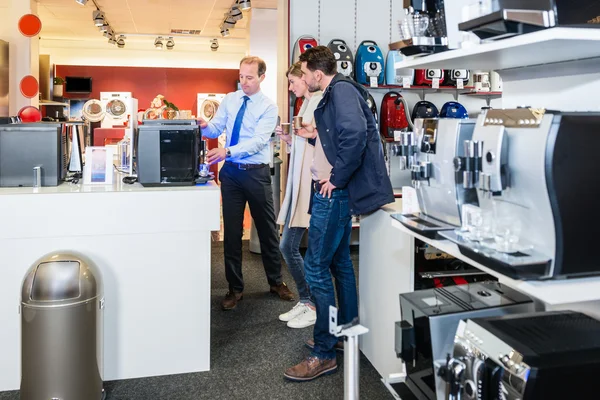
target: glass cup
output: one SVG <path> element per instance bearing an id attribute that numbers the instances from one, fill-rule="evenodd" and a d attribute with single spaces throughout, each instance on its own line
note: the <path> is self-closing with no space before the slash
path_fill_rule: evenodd
<path id="1" fill-rule="evenodd" d="M 199 173 L 200 176 L 203 177 L 207 177 L 209 174 L 209 164 L 203 163 L 204 164 L 200 164 Z"/>

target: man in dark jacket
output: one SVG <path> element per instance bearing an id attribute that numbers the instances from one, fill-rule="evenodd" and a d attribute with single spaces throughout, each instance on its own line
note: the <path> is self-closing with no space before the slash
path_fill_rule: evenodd
<path id="1" fill-rule="evenodd" d="M 337 338 L 329 333 L 329 306 L 335 306 L 335 295 L 332 276 L 336 279 L 336 289 L 339 303 L 338 322 L 346 325 L 358 316 L 356 281 L 350 253 L 351 216 L 372 212 L 394 201 L 392 186 L 386 170 L 380 138 L 373 116 L 366 102 L 367 92 L 363 87 L 337 73 L 335 56 L 327 47 L 318 46 L 307 50 L 301 57 L 303 78 L 311 92 L 323 90 L 323 97 L 314 113 L 316 130 L 309 126 L 299 130 L 298 135 L 315 140 L 315 153 L 312 170 L 315 192 L 313 196 L 307 253 L 304 260 L 306 277 L 316 304 L 317 320 L 314 329 L 314 340 L 307 343 L 312 349 L 311 355 L 299 364 L 286 370 L 284 376 L 293 381 L 308 381 L 337 370 L 335 348 L 341 346 Z"/>

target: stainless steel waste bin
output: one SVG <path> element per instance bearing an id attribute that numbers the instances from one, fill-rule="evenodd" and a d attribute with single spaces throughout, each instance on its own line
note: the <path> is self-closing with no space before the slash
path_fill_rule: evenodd
<path id="1" fill-rule="evenodd" d="M 55 252 L 47 255 L 36 261 L 27 272 L 22 285 L 21 302 L 21 342 L 22 370 L 20 400 L 99 400 L 105 397 L 103 389 L 103 312 L 104 304 L 102 278 L 96 267 L 85 257 L 79 254 L 62 252 Z"/>

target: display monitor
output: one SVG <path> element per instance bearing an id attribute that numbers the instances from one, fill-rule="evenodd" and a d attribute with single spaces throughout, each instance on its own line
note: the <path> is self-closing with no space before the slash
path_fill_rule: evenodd
<path id="1" fill-rule="evenodd" d="M 73 77 L 67 76 L 65 79 L 65 93 L 88 93 L 92 92 L 92 77 Z"/>

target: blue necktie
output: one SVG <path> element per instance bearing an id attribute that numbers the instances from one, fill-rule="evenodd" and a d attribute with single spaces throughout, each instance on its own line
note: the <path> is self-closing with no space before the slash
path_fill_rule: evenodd
<path id="1" fill-rule="evenodd" d="M 243 96 L 243 103 L 239 110 L 235 120 L 234 125 L 232 131 L 231 138 L 229 146 L 235 146 L 239 141 L 239 136 L 243 119 L 244 114 L 246 109 L 247 102 L 250 98 L 247 96 Z"/>

